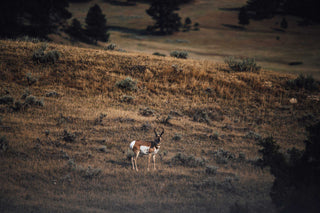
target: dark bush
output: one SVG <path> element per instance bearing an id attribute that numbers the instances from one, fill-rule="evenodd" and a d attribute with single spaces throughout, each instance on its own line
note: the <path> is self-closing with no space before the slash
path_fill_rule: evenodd
<path id="1" fill-rule="evenodd" d="M 304 74 L 300 74 L 296 79 L 292 80 L 288 80 L 287 83 L 288 86 L 293 89 L 304 89 L 312 91 L 314 90 L 318 90 L 319 88 L 319 83 L 312 77 L 314 76 L 309 75 L 305 76 Z"/>
<path id="2" fill-rule="evenodd" d="M 246 205 L 238 203 L 237 201 L 235 204 L 234 202 L 234 204 L 230 206 L 230 210 L 229 213 L 250 213 L 247 203 Z"/>
<path id="3" fill-rule="evenodd" d="M 5 95 L 5 96 L 0 97 L 0 104 L 8 105 L 12 105 L 14 101 L 14 98 L 9 95 Z"/>
<path id="4" fill-rule="evenodd" d="M 0 154 L 2 152 L 6 152 L 8 149 L 9 145 L 8 141 L 5 136 L 0 136 Z"/>

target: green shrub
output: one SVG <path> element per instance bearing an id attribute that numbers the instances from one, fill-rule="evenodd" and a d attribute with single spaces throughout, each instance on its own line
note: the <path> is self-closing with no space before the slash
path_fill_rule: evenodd
<path id="1" fill-rule="evenodd" d="M 154 52 L 152 55 L 160 56 L 165 57 L 166 55 L 158 52 Z"/>
<path id="2" fill-rule="evenodd" d="M 126 95 L 124 95 L 123 97 L 122 95 L 121 102 L 132 103 L 134 102 L 134 97 Z"/>
<path id="3" fill-rule="evenodd" d="M 176 51 L 172 51 L 170 54 L 171 57 L 179 58 L 183 59 L 187 59 L 188 57 L 188 52 L 184 51 L 180 51 L 174 50 Z"/>
<path id="4" fill-rule="evenodd" d="M 177 153 L 171 160 L 171 163 L 175 165 L 181 165 L 187 167 L 200 167 L 205 166 L 206 160 L 202 158 L 198 158 L 191 155 L 189 156 L 187 156 L 181 153 Z"/>
<path id="5" fill-rule="evenodd" d="M 117 45 L 112 43 L 110 44 L 103 49 L 107 50 L 115 50 Z"/>
<path id="6" fill-rule="evenodd" d="M 229 151 L 224 151 L 223 149 L 219 149 L 219 150 L 214 152 L 213 154 L 215 158 L 217 163 L 220 164 L 227 164 L 229 160 L 233 160 L 235 159 L 235 155 Z"/>
<path id="7" fill-rule="evenodd" d="M 0 154 L 2 152 L 6 152 L 8 149 L 8 143 L 9 145 L 8 141 L 5 136 L 0 136 Z"/>
<path id="8" fill-rule="evenodd" d="M 63 139 L 67 142 L 75 142 L 76 138 L 76 135 L 73 133 L 71 133 L 66 130 L 64 130 L 64 132 Z"/>
<path id="9" fill-rule="evenodd" d="M 232 71 L 239 72 L 258 72 L 261 68 L 259 65 L 258 67 L 254 58 L 237 59 L 234 57 L 226 57 L 224 61 L 229 67 Z"/>
<path id="10" fill-rule="evenodd" d="M 18 41 L 22 41 L 27 42 L 37 43 L 41 42 L 42 39 L 33 37 L 29 37 L 27 34 L 26 36 L 24 36 L 17 38 Z"/>
<path id="11" fill-rule="evenodd" d="M 209 116 L 207 111 L 206 110 L 196 109 L 194 111 L 193 117 L 193 121 L 200 122 L 210 123 L 211 121 L 211 120 Z"/>
<path id="12" fill-rule="evenodd" d="M 242 204 L 237 202 L 235 203 L 234 204 L 230 206 L 230 211 L 228 212 L 233 213 L 250 213 L 249 209 L 247 204 Z"/>
<path id="13" fill-rule="evenodd" d="M 152 116 L 154 116 L 155 113 L 154 110 L 151 109 L 147 107 L 143 109 L 141 109 L 139 110 L 139 114 L 140 114 L 147 117 Z"/>
<path id="14" fill-rule="evenodd" d="M 218 167 L 216 166 L 209 165 L 211 166 L 207 166 L 205 171 L 206 171 L 207 174 L 212 175 L 216 175 L 217 173 Z"/>
<path id="15" fill-rule="evenodd" d="M 134 91 L 137 89 L 137 81 L 135 81 L 130 77 L 128 77 L 125 79 L 117 82 L 116 85 L 117 87 L 125 90 Z"/>
<path id="16" fill-rule="evenodd" d="M 304 74 L 300 74 L 296 79 L 292 80 L 288 80 L 287 83 L 288 86 L 293 89 L 304 89 L 312 91 L 313 90 L 317 90 L 319 87 L 319 83 L 314 79 L 312 75 L 309 75 L 305 76 Z"/>
<path id="17" fill-rule="evenodd" d="M 35 77 L 33 77 L 31 73 L 27 73 L 26 77 L 28 82 L 28 86 L 29 84 L 30 86 L 37 82 L 39 80 Z"/>
<path id="18" fill-rule="evenodd" d="M 29 97 L 26 97 L 24 105 L 27 106 L 44 106 L 44 104 L 43 100 L 39 100 L 35 98 L 37 97 L 31 96 L 27 96 Z"/>
<path id="19" fill-rule="evenodd" d="M 49 63 L 54 64 L 58 60 L 60 56 L 60 52 L 59 52 L 55 50 L 50 51 L 46 52 L 45 51 L 47 47 L 47 44 L 43 44 L 39 49 L 34 52 L 32 57 L 33 61 L 37 62 L 38 63 Z"/>
<path id="20" fill-rule="evenodd" d="M 180 141 L 182 138 L 182 136 L 181 135 L 176 133 L 173 137 L 172 140 L 176 141 Z"/>
<path id="21" fill-rule="evenodd" d="M 131 160 L 132 157 L 134 157 L 134 152 L 130 149 L 128 147 L 127 151 L 127 155 L 126 153 L 127 160 Z"/>

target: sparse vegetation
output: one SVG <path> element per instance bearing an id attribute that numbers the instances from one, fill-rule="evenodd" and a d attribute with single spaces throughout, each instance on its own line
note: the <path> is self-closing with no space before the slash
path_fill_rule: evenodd
<path id="1" fill-rule="evenodd" d="M 118 52 L 69 46 L 47 43 L 47 50 L 58 50 L 63 55 L 56 64 L 35 63 L 29 58 L 39 47 L 39 43 L 1 40 L 1 53 L 0 97 L 12 96 L 10 104 L 0 104 L 1 134 L 10 142 L 7 151 L 1 153 L 0 176 L 1 184 L 0 197 L 7 198 L 1 200 L 0 211 L 7 207 L 18 208 L 23 207 L 22 211 L 56 211 L 61 212 L 116 211 L 155 211 L 160 210 L 178 212 L 228 212 L 234 203 L 245 203 L 249 212 L 275 212 L 269 193 L 274 180 L 269 170 L 260 168 L 254 163 L 259 156 L 256 138 L 272 134 L 285 150 L 297 145 L 297 150 L 292 150 L 288 155 L 298 160 L 305 138 L 303 124 L 312 123 L 319 119 L 318 92 L 292 89 L 284 83 L 293 76 L 261 70 L 259 74 L 248 72 L 227 73 L 223 71 L 227 66 L 203 60 L 180 60 L 170 57 L 161 58 L 137 53 L 122 54 Z M 130 154 L 127 150 L 131 140 L 154 140 L 153 128 L 163 127 L 166 133 L 162 141 L 156 171 L 146 171 L 147 158 L 141 160 L 140 173 L 134 173 L 131 168 Z M 128 77 L 137 82 L 133 91 L 117 86 L 117 82 L 124 80 Z M 45 107 L 32 106 L 23 111 L 25 103 L 34 103 L 39 99 L 45 101 Z M 28 73 L 39 80 L 30 86 L 26 77 Z M 288 103 L 292 97 L 297 97 L 298 101 L 292 108 Z M 124 102 L 125 96 L 135 97 L 133 103 Z M 168 124 L 162 122 L 169 114 L 171 118 Z M 57 99 L 47 93 L 59 94 Z"/>

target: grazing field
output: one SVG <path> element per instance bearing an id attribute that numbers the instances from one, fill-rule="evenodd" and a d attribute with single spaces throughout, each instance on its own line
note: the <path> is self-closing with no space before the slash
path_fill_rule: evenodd
<path id="1" fill-rule="evenodd" d="M 287 82 L 298 76 L 268 71 L 263 68 L 256 72 L 234 72 L 225 63 L 217 63 L 207 60 L 180 59 L 150 55 L 145 53 L 128 53 L 70 46 L 51 43 L 0 40 L 0 136 L 1 140 L 0 161 L 0 212 L 7 212 L 171 212 L 275 212 L 269 193 L 274 179 L 267 169 L 261 169 L 256 163 L 260 156 L 258 142 L 262 138 L 272 135 L 284 151 L 291 147 L 304 148 L 305 126 L 319 121 L 319 90 L 312 92 L 302 89 L 291 89 Z M 157 170 L 146 172 L 147 157 L 138 157 L 139 173 L 131 169 L 129 143 L 136 139 L 153 140 L 154 136 L 153 129 L 165 128 L 162 145 L 156 160 Z"/>
<path id="2" fill-rule="evenodd" d="M 320 80 L 320 73 L 319 69 L 320 63 L 320 29 L 319 25 L 300 26 L 303 20 L 295 17 L 287 16 L 288 28 L 284 30 L 279 26 L 283 16 L 277 16 L 271 19 L 260 21 L 250 20 L 250 24 L 244 28 L 238 24 L 238 9 L 244 5 L 247 0 L 224 0 L 220 1 L 208 0 L 197 0 L 190 4 L 186 4 L 181 6 L 178 12 L 181 17 L 183 23 L 185 18 L 190 17 L 192 24 L 198 22 L 200 25 L 200 31 L 179 32 L 169 36 L 150 36 L 143 33 L 147 26 L 154 23 L 150 16 L 146 14 L 145 10 L 149 8 L 148 4 L 139 1 L 135 6 L 121 6 L 109 3 L 102 0 L 93 0 L 88 3 L 74 3 L 70 4 L 69 11 L 77 18 L 85 25 L 85 18 L 89 8 L 96 3 L 99 4 L 107 18 L 107 25 L 110 26 L 110 42 L 117 44 L 119 48 L 132 52 L 141 52 L 151 54 L 155 52 L 159 52 L 168 55 L 174 50 L 185 50 L 189 52 L 190 58 L 195 59 L 208 60 L 221 63 L 225 57 L 233 56 L 240 57 L 250 57 L 255 58 L 264 69 L 285 73 L 297 74 L 301 73 L 313 75 L 316 79 Z M 59 38 L 58 41 L 69 43 L 69 41 Z M 100 42 L 100 46 L 105 46 L 106 44 Z"/>

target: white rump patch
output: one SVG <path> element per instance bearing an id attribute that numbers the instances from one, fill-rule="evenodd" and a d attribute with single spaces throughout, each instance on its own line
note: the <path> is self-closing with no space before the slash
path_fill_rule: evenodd
<path id="1" fill-rule="evenodd" d="M 140 146 L 140 153 L 145 155 L 149 154 L 149 151 L 150 147 L 146 146 Z"/>
<path id="2" fill-rule="evenodd" d="M 134 146 L 136 141 L 132 141 L 130 144 L 130 149 L 133 149 Z"/>

